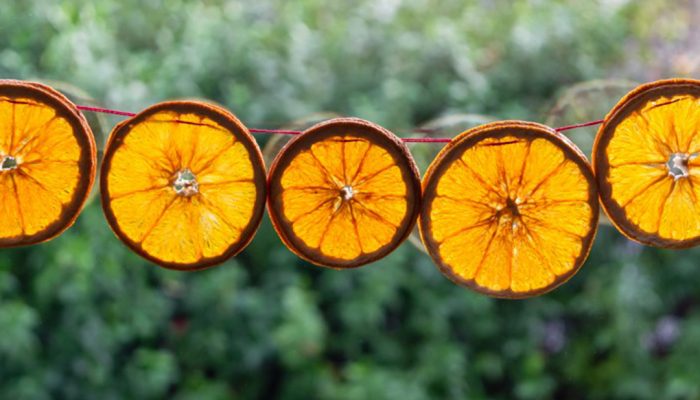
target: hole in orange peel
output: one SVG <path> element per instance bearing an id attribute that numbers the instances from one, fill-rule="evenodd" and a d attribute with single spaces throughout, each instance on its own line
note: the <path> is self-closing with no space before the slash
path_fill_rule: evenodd
<path id="1" fill-rule="evenodd" d="M 688 162 L 691 157 L 694 158 L 694 156 L 683 153 L 672 153 L 666 165 L 670 176 L 677 180 L 681 178 L 685 178 L 689 176 Z"/>
<path id="2" fill-rule="evenodd" d="M 341 187 L 340 193 L 344 201 L 348 201 L 352 199 L 354 194 L 352 187 L 348 185 Z"/>
<path id="3" fill-rule="evenodd" d="M 12 170 L 17 168 L 18 164 L 17 160 L 13 157 L 8 155 L 4 155 L 6 156 L 3 156 L 2 161 L 0 165 L 0 171 L 5 171 Z"/>
<path id="4" fill-rule="evenodd" d="M 185 197 L 189 197 L 199 193 L 199 185 L 197 181 L 196 177 L 189 168 L 185 168 L 177 173 L 176 178 L 172 184 L 173 188 L 178 195 Z"/>

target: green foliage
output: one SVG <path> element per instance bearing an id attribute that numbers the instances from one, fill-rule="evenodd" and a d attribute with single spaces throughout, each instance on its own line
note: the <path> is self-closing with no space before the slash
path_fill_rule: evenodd
<path id="1" fill-rule="evenodd" d="M 284 398 L 289 399 L 544 399 L 691 399 L 700 397 L 700 327 L 698 250 L 670 251 L 643 248 L 627 241 L 610 227 L 602 227 L 587 265 L 572 280 L 551 294 L 527 301 L 504 301 L 483 297 L 451 283 L 438 272 L 426 255 L 405 244 L 387 258 L 363 269 L 339 272 L 312 267 L 284 248 L 266 220 L 248 250 L 219 267 L 193 274 L 159 270 L 124 248 L 109 230 L 97 202 L 92 201 L 71 230 L 51 242 L 27 248 L 0 250 L 0 399 L 158 399 Z M 105 104 L 135 111 L 156 101 L 180 97 L 204 97 L 224 104 L 250 126 L 269 127 L 324 109 L 366 118 L 400 131 L 446 113 L 457 112 L 539 120 L 557 92 L 575 82 L 596 78 L 650 79 L 637 65 L 653 65 L 653 17 L 664 11 L 663 1 L 637 2 L 423 0 L 331 2 L 317 1 L 170 1 L 146 0 L 49 2 L 36 0 L 4 3 L 0 18 L 0 76 L 21 79 L 53 79 L 69 82 Z M 675 25 L 669 41 L 686 32 Z"/>

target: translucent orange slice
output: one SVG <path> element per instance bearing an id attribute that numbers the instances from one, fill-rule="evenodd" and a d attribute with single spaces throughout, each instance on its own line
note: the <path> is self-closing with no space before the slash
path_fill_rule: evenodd
<path id="1" fill-rule="evenodd" d="M 0 214 L 3 220 L 0 226 L 0 246 L 7 247 L 35 244 L 55 237 L 73 224 L 90 192 L 96 173 L 96 154 L 94 138 L 84 117 L 68 99 L 56 91 L 41 84 L 0 79 Z"/>
<path id="2" fill-rule="evenodd" d="M 622 98 L 606 117 L 604 124 L 600 127 L 593 150 L 593 164 L 597 179 L 603 208 L 614 225 L 629 238 L 648 245 L 679 248 L 697 245 L 700 241 L 700 152 L 700 81 L 688 80 L 665 80 L 642 85 Z"/>
<path id="3" fill-rule="evenodd" d="M 268 208 L 273 225 L 284 242 L 294 253 L 314 264 L 336 268 L 353 268 L 378 260 L 391 252 L 407 237 L 415 223 L 420 204 L 420 183 L 417 169 L 406 146 L 390 132 L 367 121 L 351 118 L 338 118 L 315 125 L 288 143 L 275 159 L 270 170 Z"/>
<path id="4" fill-rule="evenodd" d="M 258 227 L 264 210 L 265 192 L 265 171 L 261 153 L 246 127 L 232 115 L 220 107 L 193 101 L 159 103 L 117 126 L 111 134 L 105 151 L 100 180 L 103 209 L 108 221 L 117 236 L 133 250 L 147 259 L 166 268 L 188 270 L 200 269 L 217 264 L 238 253 L 249 243 Z"/>
<path id="5" fill-rule="evenodd" d="M 558 286 L 576 273 L 589 253 L 598 224 L 598 205 L 595 181 L 589 165 L 581 152 L 564 136 L 545 126 L 533 123 L 514 121 L 504 121 L 483 125 L 462 133 L 443 149 L 428 169 L 423 181 L 423 205 L 419 226 L 424 245 L 440 270 L 452 280 L 482 293 L 498 297 L 522 298 L 544 293 Z"/>

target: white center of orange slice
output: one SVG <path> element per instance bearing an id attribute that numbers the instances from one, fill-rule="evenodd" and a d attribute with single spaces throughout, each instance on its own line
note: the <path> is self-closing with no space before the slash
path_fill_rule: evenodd
<path id="1" fill-rule="evenodd" d="M 185 168 L 179 171 L 178 171 L 175 179 L 172 184 L 173 188 L 178 195 L 185 197 L 189 197 L 195 195 L 199 192 L 199 185 L 197 181 L 196 177 L 189 168 Z"/>
<path id="2" fill-rule="evenodd" d="M 6 156 L 2 156 L 2 160 L 0 163 L 0 171 L 7 171 L 16 169 L 18 167 L 18 163 L 16 158 L 9 155 L 4 155 Z"/>

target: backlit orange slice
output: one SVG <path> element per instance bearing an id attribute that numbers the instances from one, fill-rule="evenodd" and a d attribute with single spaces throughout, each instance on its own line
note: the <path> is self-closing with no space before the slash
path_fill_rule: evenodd
<path id="1" fill-rule="evenodd" d="M 424 204 L 420 217 L 420 231 L 425 247 L 441 271 L 452 280 L 482 293 L 498 297 L 522 298 L 544 293 L 558 286 L 576 273 L 589 253 L 598 224 L 598 205 L 595 181 L 589 165 L 581 152 L 564 136 L 545 126 L 533 123 L 516 121 L 503 121 L 483 125 L 462 133 L 443 149 L 428 169 L 423 181 Z"/>
<path id="2" fill-rule="evenodd" d="M 418 171 L 406 146 L 390 132 L 370 122 L 353 118 L 338 118 L 315 125 L 288 143 L 276 158 L 270 169 L 268 209 L 273 225 L 284 242 L 294 253 L 306 260 L 318 265 L 336 268 L 353 268 L 378 260 L 391 252 L 407 237 L 415 223 L 420 205 L 420 184 Z"/>
<path id="3" fill-rule="evenodd" d="M 2 220 L 0 227 L 0 247 L 8 247 L 35 244 L 55 237 L 72 225 L 79 213 L 91 189 L 96 174 L 96 156 L 95 143 L 89 127 L 83 116 L 67 98 L 49 87 L 36 83 L 0 80 L 0 213 Z"/>
<path id="4" fill-rule="evenodd" d="M 700 81 L 690 80 L 665 80 L 642 85 L 622 98 L 606 117 L 605 122 L 600 128 L 594 145 L 593 162 L 604 210 L 615 226 L 629 238 L 645 244 L 662 247 L 682 248 L 697 245 L 700 241 L 700 152 Z"/>
<path id="5" fill-rule="evenodd" d="M 220 107 L 193 101 L 159 103 L 115 127 L 108 141 L 100 174 L 102 205 L 108 221 L 117 236 L 136 252 L 149 260 L 166 268 L 186 270 L 200 269 L 217 264 L 238 253 L 249 243 L 258 227 L 264 210 L 265 192 L 265 171 L 261 153 L 246 127 L 231 114 Z"/>

